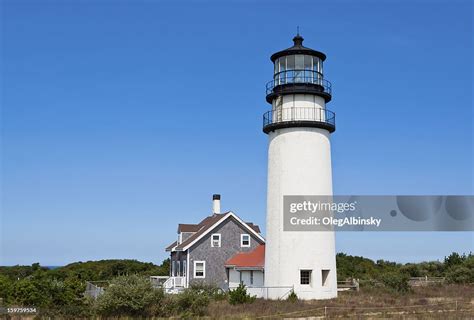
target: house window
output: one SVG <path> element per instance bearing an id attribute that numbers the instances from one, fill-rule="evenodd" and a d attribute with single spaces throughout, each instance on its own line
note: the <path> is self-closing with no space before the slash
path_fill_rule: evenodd
<path id="1" fill-rule="evenodd" d="M 241 234 L 241 247 L 250 247 L 250 235 L 248 234 Z"/>
<path id="2" fill-rule="evenodd" d="M 176 276 L 181 276 L 180 261 L 177 261 L 177 272 Z"/>
<path id="3" fill-rule="evenodd" d="M 300 270 L 300 284 L 305 285 L 309 285 L 311 282 L 311 270 Z"/>
<path id="4" fill-rule="evenodd" d="M 322 272 L 322 286 L 326 286 L 328 285 L 328 281 L 329 275 L 330 270 L 327 270 L 323 269 Z"/>
<path id="5" fill-rule="evenodd" d="M 194 261 L 194 278 L 205 278 L 205 261 Z"/>
<path id="6" fill-rule="evenodd" d="M 221 247 L 221 234 L 212 234 L 211 239 L 211 247 Z"/>
<path id="7" fill-rule="evenodd" d="M 254 283 L 254 273 L 252 269 L 250 272 L 250 284 L 253 285 Z"/>

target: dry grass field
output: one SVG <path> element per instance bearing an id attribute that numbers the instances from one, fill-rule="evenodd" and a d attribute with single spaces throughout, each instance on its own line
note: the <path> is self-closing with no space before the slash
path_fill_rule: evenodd
<path id="1" fill-rule="evenodd" d="M 415 287 L 412 292 L 404 294 L 394 294 L 383 289 L 363 288 L 358 292 L 340 292 L 338 299 L 322 301 L 299 301 L 295 302 L 283 301 L 270 301 L 259 299 L 250 304 L 230 305 L 227 300 L 211 301 L 206 313 L 201 319 L 405 319 L 474 319 L 474 285 L 444 285 L 439 286 Z M 0 319 L 27 319 L 52 319 L 48 317 L 20 316 L 0 317 Z M 133 317 L 121 317 L 113 319 L 136 319 Z M 92 317 L 92 319 L 108 319 L 105 317 Z M 71 317 L 60 317 L 57 319 L 71 319 Z M 174 319 L 180 318 L 175 316 Z"/>
<path id="2" fill-rule="evenodd" d="M 468 319 L 474 319 L 474 285 L 445 285 L 439 286 L 415 287 L 412 292 L 404 294 L 396 294 L 381 289 L 363 288 L 358 292 L 340 292 L 338 299 L 323 301 L 299 301 L 294 303 L 286 301 L 268 301 L 257 299 L 254 303 L 232 306 L 226 301 L 212 301 L 208 309 L 208 315 L 213 318 L 228 318 L 273 319 L 277 318 L 342 319 Z"/>

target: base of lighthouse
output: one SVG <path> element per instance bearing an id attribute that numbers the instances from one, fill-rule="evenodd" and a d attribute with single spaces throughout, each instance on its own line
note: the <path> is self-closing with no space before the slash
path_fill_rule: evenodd
<path id="1" fill-rule="evenodd" d="M 287 128 L 279 129 L 269 133 L 267 215 L 267 229 L 265 260 L 265 278 L 266 296 L 270 299 L 283 299 L 292 289 L 300 299 L 328 299 L 337 297 L 337 281 L 335 251 L 335 236 L 333 231 L 283 231 L 283 197 L 290 195 L 332 195 L 332 178 L 331 165 L 330 134 L 327 130 L 316 128 L 306 128 Z"/>

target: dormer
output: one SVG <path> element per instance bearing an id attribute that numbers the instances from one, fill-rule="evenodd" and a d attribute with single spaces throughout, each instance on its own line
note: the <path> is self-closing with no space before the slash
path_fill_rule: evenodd
<path id="1" fill-rule="evenodd" d="M 200 226 L 196 224 L 179 224 L 178 227 L 177 234 L 178 232 L 177 243 L 178 245 L 182 243 L 199 230 Z"/>

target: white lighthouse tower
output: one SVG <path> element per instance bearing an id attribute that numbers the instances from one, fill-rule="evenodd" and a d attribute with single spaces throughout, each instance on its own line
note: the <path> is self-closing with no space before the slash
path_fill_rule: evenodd
<path id="1" fill-rule="evenodd" d="M 268 159 L 268 175 L 265 268 L 265 283 L 268 298 L 273 299 L 283 298 L 291 286 L 300 299 L 329 299 L 337 296 L 337 285 L 335 251 L 335 236 L 333 231 L 283 231 L 283 197 L 290 195 L 332 195 L 331 149 L 330 134 L 335 131 L 335 114 L 326 109 L 326 103 L 331 100 L 331 85 L 323 76 L 323 63 L 327 56 L 323 53 L 303 46 L 303 38 L 298 34 L 293 38 L 294 46 L 271 55 L 271 60 L 274 64 L 273 80 L 267 84 L 266 99 L 272 106 L 271 110 L 264 114 L 263 131 L 269 136 Z"/>

